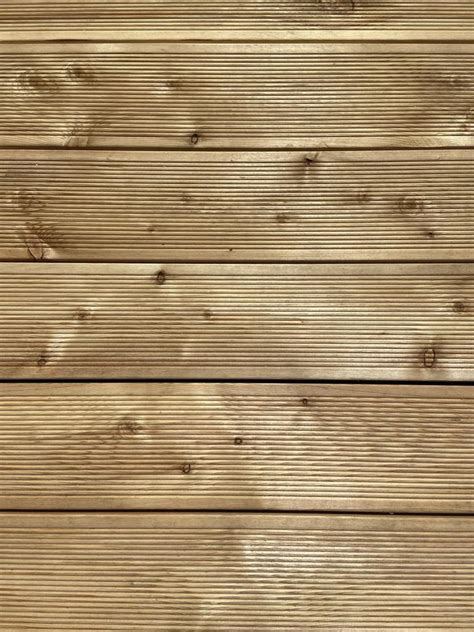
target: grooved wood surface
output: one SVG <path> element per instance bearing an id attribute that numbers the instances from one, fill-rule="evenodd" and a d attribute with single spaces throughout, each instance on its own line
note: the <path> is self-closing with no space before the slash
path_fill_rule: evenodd
<path id="1" fill-rule="evenodd" d="M 135 514 L 0 514 L 0 540 L 5 552 L 0 588 L 4 599 L 0 620 L 3 629 L 19 631 L 34 630 L 62 631 L 163 630 L 174 632 L 185 630 L 339 630 L 472 630 L 472 520 L 463 518 L 431 518 L 336 516 L 285 516 L 254 514 Z"/>
<path id="2" fill-rule="evenodd" d="M 2 455 L 2 477 L 0 483 L 0 509 L 6 509 L 233 509 L 468 512 L 473 509 L 474 439 L 472 432 L 474 391 L 471 387 L 280 384 L 65 384 L 2 384 L 0 391 L 0 451 Z"/>
<path id="3" fill-rule="evenodd" d="M 0 377 L 11 378 L 220 378 L 469 380 L 474 377 L 473 315 L 474 293 L 474 266 L 470 264 L 327 265 L 179 264 L 96 264 L 4 263 L 0 268 Z"/>
<path id="4" fill-rule="evenodd" d="M 474 153 L 470 150 L 335 152 L 137 152 L 0 150 L 0 257 L 7 259 L 116 261 L 177 260 L 369 260 L 440 260 L 469 258 L 474 255 Z"/>
<path id="5" fill-rule="evenodd" d="M 306 39 L 438 39 L 471 38 L 474 25 L 474 8 L 471 0 L 327 0 L 183 0 L 179 3 L 165 0 L 3 0 L 0 10 L 0 39 L 7 39 L 123 39 Z"/>
<path id="6" fill-rule="evenodd" d="M 336 148 L 473 146 L 474 44 L 347 44 L 281 43 L 277 44 L 109 43 L 58 43 L 54 44 L 0 44 L 0 143 L 4 146 L 108 147 L 198 149 L 213 148 Z"/>

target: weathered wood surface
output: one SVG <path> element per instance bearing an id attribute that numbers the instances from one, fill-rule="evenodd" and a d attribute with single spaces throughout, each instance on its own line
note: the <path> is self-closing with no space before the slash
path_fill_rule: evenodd
<path id="1" fill-rule="evenodd" d="M 114 147 L 147 148 L 311 148 L 473 146 L 474 44 L 382 44 L 246 43 L 244 50 L 241 44 L 131 43 L 58 43 L 54 44 L 0 44 L 0 144 L 4 146 Z"/>
<path id="2" fill-rule="evenodd" d="M 471 39 L 474 26 L 474 8 L 472 0 L 194 0 L 182 0 L 178 3 L 165 0 L 3 0 L 0 9 L 0 38 L 8 40 L 69 39 L 129 40 L 134 39 L 228 39 L 354 39 Z"/>
<path id="3" fill-rule="evenodd" d="M 336 516 L 283 516 L 255 514 L 14 514 L 0 514 L 0 542 L 4 550 L 1 588 L 3 600 L 0 621 L 3 630 L 91 631 L 134 630 L 266 630 L 292 632 L 296 630 L 472 630 L 472 519 L 462 518 L 432 518 Z"/>
<path id="4" fill-rule="evenodd" d="M 472 259 L 474 252 L 474 154 L 471 150 L 315 152 L 137 152 L 0 150 L 0 259 L 29 260 L 147 261 L 158 260 L 368 260 L 427 260 Z"/>
<path id="5" fill-rule="evenodd" d="M 276 384 L 54 384 L 45 383 L 3 384 L 0 389 L 0 451 L 2 455 L 2 476 L 0 480 L 0 509 L 235 509 L 448 512 L 468 513 L 473 507 L 474 460 L 473 455 L 474 391 L 472 387 Z"/>
<path id="6" fill-rule="evenodd" d="M 17 378 L 221 378 L 471 380 L 474 376 L 473 317 L 474 293 L 474 264 L 323 265 L 181 264 L 96 264 L 4 263 L 0 268 L 0 377 Z"/>

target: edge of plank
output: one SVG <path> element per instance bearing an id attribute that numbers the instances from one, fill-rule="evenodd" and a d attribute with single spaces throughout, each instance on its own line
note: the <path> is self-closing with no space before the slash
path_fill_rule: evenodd
<path id="1" fill-rule="evenodd" d="M 225 396 L 226 395 L 241 395 L 243 388 L 253 395 L 266 395 L 276 387 L 272 382 L 247 383 L 223 382 L 206 383 L 198 382 L 144 382 L 126 381 L 124 382 L 75 382 L 54 384 L 55 389 L 65 395 L 112 395 L 125 394 L 148 395 L 152 394 L 171 395 L 182 395 L 204 394 Z M 380 398 L 384 398 L 396 392 L 397 396 L 432 398 L 465 397 L 474 399 L 474 386 L 466 385 L 398 384 L 386 384 L 374 383 L 360 384 L 349 382 L 338 382 L 337 384 L 315 383 L 278 383 L 279 394 L 300 397 L 309 396 L 337 396 L 344 393 L 356 396 L 364 395 Z M 30 393 L 33 388 L 38 394 L 50 396 L 52 385 L 48 382 L 0 382 L 0 397 L 10 393 L 22 395 Z"/>
<path id="2" fill-rule="evenodd" d="M 296 274 L 300 275 L 339 276 L 357 271 L 357 276 L 370 276 L 382 274 L 390 274 L 394 275 L 402 273 L 406 276 L 413 276 L 424 274 L 432 276 L 436 274 L 465 276 L 474 273 L 474 263 L 403 263 L 343 263 L 339 264 L 325 263 L 318 264 L 308 263 L 290 263 L 278 262 L 271 266 L 264 263 L 223 263 L 217 267 L 211 263 L 166 263 L 166 271 L 171 274 L 207 274 L 212 271 L 213 275 L 226 274 L 241 274 L 249 270 L 254 274 L 259 274 L 267 276 L 276 276 L 280 275 L 292 277 Z M 0 272 L 11 274 L 25 266 L 29 266 L 35 274 L 55 272 L 66 276 L 70 273 L 75 274 L 92 270 L 92 275 L 99 273 L 121 274 L 130 273 L 152 276 L 165 268 L 163 262 L 157 261 L 152 263 L 142 263 L 100 262 L 92 264 L 85 263 L 11 262 L 2 262 L 0 266 Z"/>
<path id="3" fill-rule="evenodd" d="M 474 518 L 461 516 L 382 516 L 338 515 L 330 516 L 317 514 L 307 515 L 295 513 L 286 515 L 277 514 L 235 512 L 231 514 L 217 512 L 210 514 L 203 512 L 162 512 L 158 513 L 136 512 L 130 514 L 119 512 L 96 512 L 92 513 L 74 512 L 63 513 L 53 512 L 16 512 L 6 513 L 0 512 L 0 529 L 30 530 L 34 528 L 69 529 L 134 529 L 139 524 L 140 529 L 176 528 L 190 530 L 209 527 L 211 523 L 213 529 L 300 529 L 336 529 L 350 532 L 356 530 L 368 531 L 385 530 L 394 531 L 398 529 L 420 532 L 430 532 L 434 531 L 455 532 L 471 531 L 474 524 Z"/>
<path id="4" fill-rule="evenodd" d="M 287 40 L 308 41 L 406 41 L 425 41 L 429 42 L 466 41 L 472 40 L 473 34 L 471 29 L 448 29 L 444 28 L 422 29 L 322 29 L 313 28 L 309 29 L 234 29 L 230 30 L 214 29 L 145 29 L 141 30 L 119 28 L 101 30 L 79 29 L 55 29 L 29 30 L 25 33 L 20 31 L 0 31 L 0 42 L 51 41 L 65 40 L 114 41 L 184 41 L 188 42 L 205 40 L 216 41 L 283 41 Z"/>
<path id="5" fill-rule="evenodd" d="M 292 159 L 299 164 L 308 155 L 308 151 L 294 150 L 266 150 L 258 151 L 244 150 L 240 151 L 198 150 L 194 151 L 184 150 L 122 150 L 118 149 L 108 150 L 73 149 L 36 149 L 24 148 L 12 149 L 0 148 L 0 160 L 33 160 L 78 162 L 93 160 L 104 160 L 108 162 L 141 161 L 158 161 L 179 163 L 183 161 L 201 163 L 203 155 L 209 159 L 231 163 L 264 162 L 287 162 Z M 314 161 L 326 163 L 353 162 L 372 162 L 376 164 L 386 161 L 398 162 L 421 161 L 436 162 L 440 160 L 455 161 L 474 160 L 474 148 L 430 148 L 424 149 L 408 148 L 406 149 L 352 150 L 341 150 L 321 149 L 316 156 L 310 156 Z"/>
<path id="6" fill-rule="evenodd" d="M 131 53 L 171 53 L 178 50 L 181 54 L 198 53 L 233 53 L 242 54 L 242 44 L 238 42 L 168 41 L 164 42 L 156 41 L 71 41 L 68 37 L 68 41 L 56 41 L 0 42 L 0 54 L 29 55 L 39 53 L 94 53 L 98 54 Z M 474 54 L 474 43 L 471 36 L 466 42 L 401 42 L 397 41 L 367 42 L 308 41 L 266 42 L 251 41 L 245 43 L 245 53 L 249 54 L 262 52 L 295 54 L 314 53 L 349 53 L 385 54 L 389 53 L 422 54 Z"/>

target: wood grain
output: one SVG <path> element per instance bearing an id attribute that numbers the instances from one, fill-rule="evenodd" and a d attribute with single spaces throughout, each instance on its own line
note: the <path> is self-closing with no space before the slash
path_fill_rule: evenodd
<path id="1" fill-rule="evenodd" d="M 228 384 L 124 383 L 78 384 L 50 383 L 4 384 L 0 385 L 0 451 L 2 455 L 2 477 L 0 483 L 0 509 L 234 509 L 445 512 L 466 513 L 473 509 L 473 460 L 474 387 L 281 384 Z"/>
<path id="2" fill-rule="evenodd" d="M 472 626 L 472 577 L 469 564 L 472 559 L 472 519 L 423 517 L 287 516 L 252 514 L 0 514 L 0 537 L 5 571 L 0 579 L 3 602 L 0 624 L 4 630 L 92 631 L 133 630 L 198 630 L 340 630 L 470 630 Z"/>
<path id="3" fill-rule="evenodd" d="M 337 148 L 473 146 L 474 44 L 385 44 L 246 43 L 244 51 L 241 44 L 143 43 L 58 43 L 54 44 L 0 44 L 0 143 L 5 146 L 52 146 L 83 149 L 89 147 L 202 149 L 209 148 Z"/>
<path id="4" fill-rule="evenodd" d="M 260 40 L 271 39 L 352 39 L 471 39 L 474 26 L 474 8 L 471 0 L 339 0 L 208 0 L 182 0 L 178 3 L 166 0 L 4 0 L 0 7 L 0 38 L 7 40 L 70 39 L 106 40 L 157 39 L 228 39 Z"/>
<path id="5" fill-rule="evenodd" d="M 4 263 L 0 268 L 0 376 L 8 379 L 23 378 L 221 378 L 468 380 L 474 378 L 474 347 L 472 343 L 474 292 L 474 264 L 321 265 L 183 264 L 96 264 Z"/>
<path id="6" fill-rule="evenodd" d="M 140 152 L 4 150 L 0 152 L 0 258 L 16 260 L 86 260 L 90 261 L 215 260 L 293 261 L 298 260 L 449 260 L 472 259 L 474 252 L 474 153 L 470 150 L 315 152 Z"/>

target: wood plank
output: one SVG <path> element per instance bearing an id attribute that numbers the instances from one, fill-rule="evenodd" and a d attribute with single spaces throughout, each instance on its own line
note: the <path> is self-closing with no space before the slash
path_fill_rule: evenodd
<path id="1" fill-rule="evenodd" d="M 182 0 L 178 3 L 166 0 L 4 0 L 0 7 L 0 38 L 5 40 L 82 39 L 91 40 L 172 39 L 239 39 L 252 40 L 273 39 L 352 39 L 471 39 L 474 26 L 474 7 L 471 0 L 376 0 L 258 0 L 208 0 L 204 1 Z"/>
<path id="2" fill-rule="evenodd" d="M 0 150 L 0 258 L 16 260 L 140 261 L 163 260 L 288 260 L 427 260 L 472 259 L 474 251 L 474 153 L 470 150 L 417 150 L 353 152 L 140 152 Z"/>
<path id="3" fill-rule="evenodd" d="M 274 630 L 290 632 L 297 630 L 472 630 L 472 519 L 456 517 L 444 518 L 273 515 L 251 514 L 13 514 L 0 514 L 0 540 L 4 550 L 1 588 L 3 600 L 0 623 L 5 630 L 91 631 L 134 630 Z"/>
<path id="4" fill-rule="evenodd" d="M 2 476 L 0 482 L 0 509 L 166 509 L 388 511 L 467 513 L 474 508 L 473 459 L 474 387 L 372 385 L 256 384 L 103 383 L 97 384 L 3 383 L 0 388 Z"/>
<path id="5" fill-rule="evenodd" d="M 473 146 L 474 44 L 388 44 L 246 43 L 244 51 L 241 44 L 151 43 L 0 44 L 0 142 L 4 147 L 19 146 L 169 148 L 203 149 L 208 148 L 336 148 Z"/>
<path id="6" fill-rule="evenodd" d="M 0 267 L 0 376 L 6 378 L 224 378 L 466 380 L 474 378 L 473 314 L 474 296 L 474 264 L 317 265 L 187 264 L 121 264 L 3 263 Z"/>

